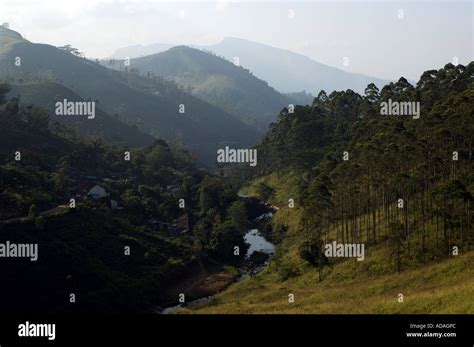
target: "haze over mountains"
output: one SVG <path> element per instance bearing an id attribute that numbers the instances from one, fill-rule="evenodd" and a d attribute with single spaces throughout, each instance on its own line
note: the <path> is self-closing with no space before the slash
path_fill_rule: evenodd
<path id="1" fill-rule="evenodd" d="M 112 117 L 102 116 L 112 124 L 114 117 L 134 127 L 136 132 L 121 130 L 124 137 L 120 142 L 136 146 L 138 137 L 137 130 L 156 137 L 161 137 L 171 143 L 182 143 L 193 151 L 204 164 L 212 165 L 215 161 L 216 148 L 221 148 L 227 144 L 244 148 L 255 143 L 259 137 L 259 133 L 228 113 L 187 93 L 172 83 L 167 82 L 160 78 L 147 78 L 106 68 L 95 62 L 74 55 L 68 52 L 46 44 L 35 44 L 23 39 L 20 34 L 5 28 L 0 28 L 0 65 L 1 77 L 16 87 L 17 92 L 25 89 L 23 85 L 34 82 L 41 83 L 41 88 L 30 88 L 27 94 L 23 95 L 25 103 L 35 101 L 40 105 L 47 106 L 51 104 L 51 94 L 57 95 L 54 101 L 61 101 L 66 92 L 57 93 L 47 92 L 47 88 L 56 88 L 58 83 L 83 99 L 96 101 L 98 106 Z M 87 127 L 92 128 L 99 135 L 107 131 L 107 127 L 97 123 L 91 126 L 87 123 Z M 15 62 L 16 57 L 21 57 L 21 65 L 16 67 Z M 54 116 L 53 121 L 64 121 L 61 117 Z M 94 121 L 85 119 L 77 124 Z M 42 98 L 38 93 L 50 95 Z"/>
<path id="2" fill-rule="evenodd" d="M 318 2 L 294 4 L 296 16 L 287 15 L 287 4 L 246 6 L 248 2 L 175 4 L 168 1 L 68 1 L 66 5 L 29 5 L 0 5 L 4 23 L 0 28 L 0 228 L 5 244 L 0 239 L 0 249 L 9 250 L 11 244 L 36 246 L 35 264 L 0 253 L 0 273 L 10 280 L 0 288 L 0 317 L 15 319 L 25 313 L 53 318 L 122 318 L 171 313 L 341 314 L 474 313 L 474 162 L 474 61 L 464 65 L 464 50 L 445 42 L 467 45 L 456 17 L 446 18 L 449 11 L 436 3 L 436 12 L 416 11 L 407 4 L 401 17 L 395 4 L 357 8 L 342 2 L 331 8 Z M 108 56 L 117 46 L 159 40 L 177 43 L 119 48 L 116 57 L 102 60 L 91 58 Z M 244 37 L 274 46 L 231 37 L 209 46 L 183 46 L 185 42 L 202 43 L 224 36 Z M 353 71 L 396 79 L 388 83 Z M 33 43 L 11 29 L 9 23 L 33 40 L 50 44 Z M 402 76 L 421 74 L 415 85 Z M 447 63 L 439 69 L 430 56 Z M 351 59 L 347 67 L 342 65 L 345 54 Z"/>
<path id="3" fill-rule="evenodd" d="M 150 144 L 156 138 L 162 138 L 171 144 L 183 145 L 196 155 L 200 162 L 208 166 L 215 165 L 216 150 L 228 145 L 238 148 L 246 148 L 257 143 L 270 123 L 274 121 L 281 110 L 291 104 L 311 103 L 312 95 L 300 92 L 305 90 L 315 94 L 322 90 L 346 89 L 363 90 L 371 82 L 381 85 L 382 81 L 365 76 L 351 74 L 313 61 L 299 54 L 244 40 L 229 38 L 216 45 L 201 50 L 185 46 L 155 45 L 144 47 L 127 48 L 121 52 L 142 54 L 157 50 L 166 51 L 132 59 L 126 67 L 123 61 L 111 60 L 99 62 L 86 59 L 70 51 L 45 44 L 38 44 L 27 41 L 18 33 L 3 27 L 0 30 L 0 69 L 2 79 L 12 85 L 11 96 L 19 96 L 22 103 L 39 105 L 53 115 L 51 121 L 73 126 L 85 134 L 99 136 L 111 143 L 129 146 L 142 146 Z M 94 101 L 97 106 L 97 117 L 93 120 L 83 117 L 54 115 L 54 104 L 65 99 L 72 101 Z M 228 62 L 238 56 L 241 66 Z M 284 94 L 279 91 L 300 93 Z"/>
<path id="4" fill-rule="evenodd" d="M 136 45 L 120 48 L 117 49 L 111 57 L 111 58 L 116 59 L 137 58 L 165 51 L 175 46 L 175 45 L 171 44 L 167 44 L 158 43 L 146 46 L 142 45 Z"/>
<path id="5" fill-rule="evenodd" d="M 98 108 L 95 109 L 95 117 L 93 121 L 80 117 L 68 116 L 53 118 L 53 120 L 70 127 L 78 129 L 85 135 L 98 136 L 102 137 L 105 141 L 114 144 L 135 147 L 140 147 L 148 145 L 152 143 L 155 138 L 140 131 L 135 127 L 122 122 Z M 79 101 L 83 100 L 80 96 L 69 89 L 59 84 L 52 81 L 44 81 L 40 82 L 32 82 L 13 85 L 9 95 L 12 97 L 18 96 L 23 103 L 40 106 L 49 112 L 52 116 L 55 111 L 55 103 L 65 99 Z"/>
<path id="6" fill-rule="evenodd" d="M 185 46 L 177 46 L 163 52 L 130 60 L 130 66 L 131 70 L 137 70 L 143 75 L 157 75 L 173 81 L 195 96 L 222 109 L 261 131 L 265 132 L 269 123 L 275 120 L 278 113 L 285 107 L 294 102 L 291 98 L 281 94 L 274 89 L 266 82 L 255 77 L 251 72 L 224 59 L 200 50 Z M 114 67 L 124 69 L 124 60 L 120 65 Z"/>
<path id="7" fill-rule="evenodd" d="M 346 72 L 340 69 L 317 62 L 303 55 L 287 50 L 273 47 L 259 43 L 237 38 L 226 38 L 217 44 L 199 47 L 213 52 L 231 61 L 238 56 L 240 65 L 249 70 L 257 77 L 266 81 L 271 86 L 280 92 L 285 93 L 297 92 L 305 90 L 316 96 L 321 89 L 329 93 L 336 90 L 344 90 L 351 89 L 362 94 L 369 83 L 373 83 L 380 88 L 390 81 L 364 75 Z M 166 50 L 169 45 L 156 44 L 148 46 L 131 46 L 117 50 L 113 56 L 121 59 L 126 52 L 128 58 L 140 57 L 144 54 L 158 53 Z M 340 59 L 342 65 L 343 57 Z"/>

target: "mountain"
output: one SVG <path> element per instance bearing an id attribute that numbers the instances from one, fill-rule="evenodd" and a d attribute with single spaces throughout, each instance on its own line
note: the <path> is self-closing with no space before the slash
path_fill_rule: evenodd
<path id="1" fill-rule="evenodd" d="M 242 120 L 246 123 L 265 131 L 268 124 L 275 120 L 275 116 L 293 100 L 281 94 L 271 87 L 266 82 L 255 77 L 251 72 L 224 59 L 200 50 L 184 46 L 177 46 L 164 52 L 143 57 L 132 60 L 130 66 L 144 74 L 152 73 L 173 81 L 182 86 L 192 94 L 228 112 Z"/>
<path id="2" fill-rule="evenodd" d="M 136 126 L 130 126 L 116 119 L 103 111 L 99 107 L 95 111 L 95 116 L 94 120 L 87 119 L 87 117 L 56 116 L 52 119 L 71 128 L 76 129 L 87 135 L 98 136 L 112 144 L 125 146 L 138 147 L 142 147 L 150 144 L 154 141 L 153 137 L 144 133 L 139 131 Z M 18 84 L 11 86 L 11 90 L 9 96 L 14 97 L 18 96 L 22 104 L 39 106 L 48 111 L 50 115 L 55 115 L 55 102 L 61 102 L 65 99 L 72 101 L 84 101 L 81 97 L 69 89 L 57 83 L 50 81 L 37 81 L 26 83 Z"/>
<path id="3" fill-rule="evenodd" d="M 217 44 L 208 46 L 200 46 L 199 48 L 214 52 L 230 61 L 235 57 L 239 58 L 240 65 L 249 70 L 257 77 L 263 80 L 280 92 L 285 93 L 299 92 L 304 90 L 316 96 L 323 89 L 328 94 L 333 91 L 351 89 L 361 94 L 369 83 L 373 83 L 380 88 L 389 82 L 381 79 L 361 74 L 351 73 L 315 61 L 301 54 L 251 41 L 237 38 L 226 38 Z M 129 57 L 142 56 L 144 51 L 149 54 L 162 52 L 166 46 L 158 44 L 144 47 L 130 46 L 117 51 L 126 51 Z"/>
<path id="4" fill-rule="evenodd" d="M 285 93 L 284 95 L 290 99 L 293 100 L 293 104 L 302 105 L 308 105 L 313 103 L 314 97 L 311 93 L 307 93 L 307 92 L 303 90 L 304 91 L 298 92 Z"/>
<path id="5" fill-rule="evenodd" d="M 157 43 L 147 46 L 139 45 L 135 45 L 118 49 L 112 54 L 111 58 L 116 59 L 136 58 L 153 54 L 165 51 L 173 47 L 173 44 L 167 44 Z"/>
<path id="6" fill-rule="evenodd" d="M 69 51 L 61 49 L 45 44 L 35 44 L 23 39 L 21 35 L 5 28 L 0 28 L 0 75 L 2 79 L 14 85 L 19 83 L 48 80 L 58 83 L 74 92 L 83 99 L 97 101 L 102 110 L 129 124 L 137 126 L 139 130 L 156 137 L 161 137 L 171 143 L 181 143 L 193 151 L 201 162 L 207 165 L 215 165 L 217 149 L 227 145 L 239 148 L 245 148 L 255 143 L 259 137 L 258 132 L 226 112 L 187 93 L 172 83 L 159 78 L 145 78 L 129 72 L 122 72 L 109 69 L 100 64 L 75 55 Z M 21 58 L 21 66 L 15 66 L 17 57 Z"/>
<path id="7" fill-rule="evenodd" d="M 337 90 L 351 89 L 362 94 L 368 84 L 373 83 L 380 88 L 388 82 L 377 78 L 364 75 L 346 72 L 340 69 L 317 62 L 303 55 L 291 51 L 237 38 L 226 38 L 218 44 L 204 47 L 229 60 L 238 57 L 241 65 L 253 72 L 256 76 L 267 81 L 271 85 L 281 92 L 292 92 L 304 90 L 316 95 L 323 89 L 328 93 Z"/>

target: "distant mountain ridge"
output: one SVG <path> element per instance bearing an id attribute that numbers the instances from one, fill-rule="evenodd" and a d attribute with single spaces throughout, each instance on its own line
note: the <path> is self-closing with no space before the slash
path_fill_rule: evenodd
<path id="1" fill-rule="evenodd" d="M 136 58 L 149 55 L 154 54 L 165 51 L 175 46 L 176 45 L 170 44 L 158 43 L 146 46 L 142 45 L 135 45 L 127 47 L 117 49 L 110 57 L 112 59 L 117 59 Z"/>
<path id="2" fill-rule="evenodd" d="M 120 119 L 144 132 L 155 137 L 161 137 L 170 143 L 180 143 L 193 151 L 201 162 L 210 166 L 215 165 L 217 149 L 229 144 L 241 148 L 245 148 L 257 142 L 260 137 L 259 133 L 228 113 L 189 94 L 175 85 L 158 78 L 146 78 L 130 73 L 111 70 L 95 62 L 79 57 L 50 45 L 32 43 L 23 39 L 10 30 L 2 29 L 0 33 L 0 78 L 14 85 L 20 82 L 47 80 L 60 84 L 79 96 L 83 99 L 97 101 L 103 111 Z M 15 57 L 21 57 L 21 66 L 15 66 Z M 102 129 L 96 129 L 100 133 Z"/>
<path id="3" fill-rule="evenodd" d="M 266 131 L 267 126 L 276 119 L 276 115 L 285 107 L 292 103 L 292 99 L 279 93 L 266 82 L 254 76 L 251 72 L 224 59 L 200 50 L 185 46 L 176 46 L 166 51 L 144 57 L 132 59 L 129 68 L 136 69 L 142 74 L 155 74 L 174 81 L 192 94 L 232 114 L 246 123 L 262 131 Z"/>
<path id="4" fill-rule="evenodd" d="M 240 63 L 255 73 L 256 76 L 265 80 L 281 92 L 292 92 L 305 90 L 315 95 L 321 90 L 328 92 L 351 89 L 362 93 L 369 83 L 374 83 L 380 88 L 389 82 L 381 79 L 360 74 L 350 73 L 334 67 L 317 62 L 301 54 L 238 38 L 225 38 L 221 43 L 205 47 L 210 50 L 229 59 L 239 57 Z"/>
<path id="5" fill-rule="evenodd" d="M 206 46 L 196 46 L 213 52 L 232 62 L 235 56 L 239 58 L 240 65 L 249 70 L 257 77 L 265 81 L 281 93 L 292 93 L 304 90 L 314 95 L 318 94 L 320 90 L 325 90 L 328 94 L 333 91 L 338 91 L 351 89 L 362 94 L 368 84 L 373 83 L 380 88 L 391 81 L 360 74 L 347 72 L 337 68 L 317 62 L 306 56 L 287 50 L 243 39 L 229 37 L 223 39 L 220 43 Z M 133 49 L 134 45 L 116 51 L 126 51 L 131 59 L 142 55 L 144 49 Z M 166 49 L 164 45 L 157 44 L 145 47 L 148 54 L 163 52 Z"/>

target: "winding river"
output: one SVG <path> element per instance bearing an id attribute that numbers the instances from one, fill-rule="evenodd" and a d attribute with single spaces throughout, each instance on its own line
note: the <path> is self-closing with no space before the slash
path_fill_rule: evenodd
<path id="1" fill-rule="evenodd" d="M 275 245 L 266 240 L 261 234 L 258 229 L 254 228 L 248 230 L 244 236 L 245 240 L 249 245 L 246 256 L 247 261 L 253 253 L 257 251 L 267 254 L 269 257 L 263 264 L 258 266 L 249 268 L 244 266 L 239 269 L 241 274 L 237 277 L 236 282 L 239 282 L 248 278 L 252 275 L 262 271 L 269 263 L 275 249 Z M 171 314 L 185 307 L 181 304 L 163 309 L 160 313 L 163 314 Z M 185 306 L 191 306 L 203 303 L 212 299 L 213 295 L 205 297 L 188 302 Z M 272 213 L 268 212 L 254 219 L 254 223 L 264 218 L 272 217 Z"/>

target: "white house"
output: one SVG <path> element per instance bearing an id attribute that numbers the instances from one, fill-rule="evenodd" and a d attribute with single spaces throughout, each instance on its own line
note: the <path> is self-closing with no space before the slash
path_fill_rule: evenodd
<path id="1" fill-rule="evenodd" d="M 100 199 L 108 196 L 108 194 L 105 189 L 102 186 L 98 185 L 97 184 L 88 191 L 88 195 L 92 197 L 94 199 Z"/>

